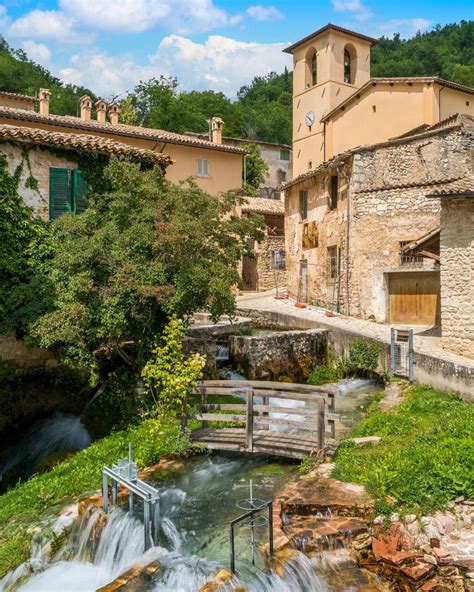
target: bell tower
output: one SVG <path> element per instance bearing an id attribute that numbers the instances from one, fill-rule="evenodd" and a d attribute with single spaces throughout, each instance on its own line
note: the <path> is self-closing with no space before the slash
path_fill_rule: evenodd
<path id="1" fill-rule="evenodd" d="M 297 176 L 316 167 L 327 159 L 326 130 L 321 118 L 370 80 L 370 49 L 376 40 L 331 24 L 329 24 L 285 49 L 284 51 L 293 55 L 294 68 L 293 79 L 293 177 Z"/>

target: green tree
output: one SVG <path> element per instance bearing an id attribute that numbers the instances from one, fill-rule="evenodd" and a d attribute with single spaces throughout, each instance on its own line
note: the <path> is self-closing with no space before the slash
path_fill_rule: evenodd
<path id="1" fill-rule="evenodd" d="M 64 215 L 52 224 L 54 250 L 48 271 L 53 300 L 51 309 L 33 324 L 32 333 L 42 346 L 54 350 L 66 363 L 98 372 L 112 358 L 118 356 L 136 370 L 142 367 L 158 334 L 170 315 L 185 317 L 197 309 L 209 308 L 214 318 L 224 313 L 233 314 L 236 308 L 231 288 L 239 282 L 237 263 L 244 254 L 250 254 L 248 238 L 261 239 L 260 219 L 243 219 L 230 215 L 238 200 L 237 195 L 229 194 L 218 198 L 208 195 L 191 182 L 177 186 L 165 181 L 159 169 L 140 171 L 138 165 L 112 159 L 104 174 L 112 187 L 110 193 L 89 195 L 89 206 L 81 215 Z"/>
<path id="2" fill-rule="evenodd" d="M 256 195 L 257 189 L 265 180 L 268 174 L 268 165 L 261 155 L 261 149 L 256 143 L 250 143 L 243 146 L 243 149 L 249 153 L 245 156 L 244 177 L 244 190 L 249 195 Z"/>

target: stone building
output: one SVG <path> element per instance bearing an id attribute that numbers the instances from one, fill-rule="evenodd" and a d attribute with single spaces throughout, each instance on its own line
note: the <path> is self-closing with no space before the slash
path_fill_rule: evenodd
<path id="1" fill-rule="evenodd" d="M 167 179 L 173 182 L 183 181 L 191 177 L 204 190 L 213 195 L 242 187 L 243 156 L 247 153 L 237 146 L 228 146 L 222 143 L 222 120 L 214 117 L 211 122 L 212 141 L 204 140 L 194 136 L 184 135 L 157 129 L 119 123 L 120 106 L 115 103 L 107 105 L 102 99 L 93 103 L 90 97 L 84 95 L 79 102 L 80 117 L 54 115 L 50 113 L 49 104 L 50 92 L 46 89 L 40 89 L 38 99 L 10 93 L 0 93 L 0 123 L 13 126 L 40 129 L 51 132 L 94 136 L 128 145 L 134 148 L 139 148 L 170 156 L 175 163 L 167 172 Z"/>
<path id="2" fill-rule="evenodd" d="M 431 126 L 457 113 L 474 114 L 474 89 L 435 77 L 372 78 L 370 71 L 370 50 L 377 40 L 332 24 L 328 24 L 284 50 L 293 55 L 294 66 L 293 83 L 293 175 L 297 176 L 316 167 L 340 153 L 357 146 L 377 143 Z"/>
<path id="3" fill-rule="evenodd" d="M 242 205 L 240 215 L 244 216 L 255 214 L 263 216 L 266 224 L 264 240 L 254 245 L 255 259 L 244 258 L 242 262 L 242 280 L 244 290 L 253 291 L 263 291 L 284 286 L 286 282 L 285 267 L 284 206 L 282 200 L 254 197 L 247 197 L 246 203 Z"/>
<path id="4" fill-rule="evenodd" d="M 94 154 L 113 155 L 132 158 L 136 161 L 159 166 L 164 170 L 171 164 L 171 159 L 163 154 L 129 146 L 129 145 L 95 136 L 54 132 L 27 127 L 22 127 L 0 124 L 0 156 L 4 161 L 10 174 L 19 170 L 18 192 L 27 206 L 31 208 L 36 215 L 46 220 L 54 219 L 66 212 L 83 211 L 87 202 L 87 184 L 78 163 L 78 153 L 90 152 Z"/>
<path id="5" fill-rule="evenodd" d="M 279 187 L 281 184 L 292 180 L 293 172 L 293 155 L 291 146 L 286 144 L 282 144 L 239 138 L 223 137 L 223 141 L 226 145 L 239 147 L 245 150 L 245 146 L 251 144 L 258 146 L 261 152 L 261 156 L 268 166 L 268 172 L 265 180 L 258 189 L 259 196 L 264 198 L 275 199 L 281 199 L 281 193 Z M 209 134 L 203 134 L 192 132 L 188 132 L 189 135 L 196 136 L 203 139 L 209 139 Z"/>
<path id="6" fill-rule="evenodd" d="M 398 324 L 437 325 L 440 320 L 440 273 L 438 260 L 407 254 L 404 249 L 406 245 L 440 225 L 441 207 L 439 198 L 427 197 L 436 189 L 441 191 L 450 184 L 470 174 L 474 140 L 474 122 L 471 117 L 455 115 L 435 125 L 409 135 L 377 144 L 350 149 L 315 168 L 298 176 L 285 186 L 285 222 L 287 278 L 290 295 L 303 302 L 309 302 L 359 317 Z"/>

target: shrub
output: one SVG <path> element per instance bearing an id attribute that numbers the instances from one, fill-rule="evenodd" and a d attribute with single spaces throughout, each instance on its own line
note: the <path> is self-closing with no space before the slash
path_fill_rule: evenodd
<path id="1" fill-rule="evenodd" d="M 173 317 L 164 329 L 161 344 L 154 349 L 154 358 L 148 361 L 141 373 L 146 387 L 153 398 L 158 410 L 163 413 L 169 412 L 183 415 L 189 396 L 200 378 L 205 364 L 206 358 L 197 353 L 186 356 L 183 350 L 183 339 L 185 335 L 185 326 L 182 320 Z"/>

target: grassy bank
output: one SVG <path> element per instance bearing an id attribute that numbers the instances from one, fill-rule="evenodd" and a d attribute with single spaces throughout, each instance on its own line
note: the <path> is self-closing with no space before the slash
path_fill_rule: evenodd
<path id="1" fill-rule="evenodd" d="M 37 524 L 42 514 L 66 503 L 88 492 L 94 491 L 100 487 L 102 467 L 128 455 L 128 443 L 132 442 L 134 450 L 134 459 L 140 467 L 154 464 L 162 454 L 177 453 L 185 453 L 189 446 L 188 441 L 180 436 L 178 423 L 173 420 L 148 420 L 126 430 L 116 432 L 96 442 L 88 448 L 76 454 L 69 460 L 57 465 L 52 471 L 35 477 L 11 490 L 0 498 L 0 579 L 11 569 L 25 560 L 29 556 L 30 535 L 27 530 Z"/>
<path id="2" fill-rule="evenodd" d="M 337 452 L 334 476 L 342 480 L 363 484 L 377 500 L 378 511 L 386 514 L 394 510 L 409 511 L 422 515 L 442 506 L 461 494 L 474 500 L 474 405 L 459 399 L 456 395 L 439 392 L 423 385 L 407 389 L 403 403 L 390 412 L 381 412 L 376 404 L 370 411 L 367 418 L 357 425 L 350 436 L 357 437 L 377 435 L 381 437 L 381 443 L 375 446 L 369 445 L 359 448 L 349 443 L 342 444 Z"/>

